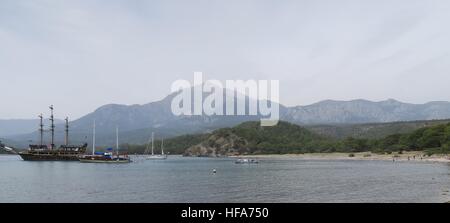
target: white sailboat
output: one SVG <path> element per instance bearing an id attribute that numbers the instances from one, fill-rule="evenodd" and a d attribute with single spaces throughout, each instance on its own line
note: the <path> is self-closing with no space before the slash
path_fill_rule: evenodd
<path id="1" fill-rule="evenodd" d="M 167 159 L 167 155 L 163 153 L 165 152 L 164 151 L 163 146 L 164 146 L 163 142 L 164 142 L 162 138 L 161 147 L 161 154 L 154 154 L 154 133 L 152 133 L 151 142 L 151 155 L 147 156 L 146 159 L 149 160 L 163 160 Z"/>

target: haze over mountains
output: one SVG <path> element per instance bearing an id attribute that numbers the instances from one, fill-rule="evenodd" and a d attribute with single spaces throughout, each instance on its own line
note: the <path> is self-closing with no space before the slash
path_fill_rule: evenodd
<path id="1" fill-rule="evenodd" d="M 91 142 L 93 122 L 96 121 L 97 141 L 100 145 L 114 144 L 116 126 L 120 126 L 120 143 L 143 143 L 147 142 L 151 132 L 155 132 L 158 138 L 164 138 L 187 134 L 210 132 L 218 128 L 234 126 L 242 122 L 259 120 L 261 116 L 176 116 L 172 114 L 171 109 L 172 94 L 162 100 L 141 105 L 123 105 L 111 104 L 102 106 L 91 113 L 71 122 L 70 134 L 72 143 Z M 379 123 L 404 121 L 446 119 L 450 118 L 450 102 L 432 102 L 424 104 L 408 104 L 391 99 L 386 101 L 374 102 L 365 100 L 339 101 L 328 100 L 305 106 L 288 107 L 280 106 L 280 120 L 302 125 L 325 125 L 371 123 Z M 0 136 L 13 143 L 24 142 L 20 146 L 25 146 L 29 141 L 38 139 L 37 131 L 32 132 L 38 128 L 38 121 L 0 121 Z M 64 128 L 62 124 L 58 124 L 56 135 L 58 143 L 63 142 L 63 132 Z M 21 126 L 21 122 L 28 123 Z"/>
<path id="2" fill-rule="evenodd" d="M 386 122 L 407 121 L 422 120 L 445 119 L 450 117 L 450 102 L 431 102 L 424 104 L 414 104 L 404 103 L 391 99 L 386 101 L 374 102 L 365 100 L 339 101 L 327 100 L 307 106 L 298 106 L 293 108 L 289 108 L 287 113 L 284 119 L 298 124 L 348 124 L 365 123 Z"/>
<path id="3" fill-rule="evenodd" d="M 0 137 L 10 136 L 29 133 L 35 131 L 38 127 L 39 123 L 39 119 L 10 119 L 4 120 L 0 119 Z M 59 124 L 64 122 L 62 121 L 64 120 L 59 120 L 55 119 L 55 123 Z M 48 120 L 44 120 L 44 125 L 49 125 L 49 121 Z"/>

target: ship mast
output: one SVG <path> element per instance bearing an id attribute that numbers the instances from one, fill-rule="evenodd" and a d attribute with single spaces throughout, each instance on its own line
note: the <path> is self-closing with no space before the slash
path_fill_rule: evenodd
<path id="1" fill-rule="evenodd" d="M 40 118 L 40 123 L 39 127 L 40 126 L 39 130 L 40 136 L 40 144 L 38 145 L 42 146 L 43 144 L 43 134 L 44 130 L 43 126 L 44 128 L 43 121 L 43 116 L 41 113 L 38 117 Z"/>
<path id="2" fill-rule="evenodd" d="M 53 105 L 52 105 L 49 107 L 51 111 L 50 121 L 51 121 L 50 131 L 51 129 L 51 149 L 53 150 L 55 146 L 54 141 L 55 126 L 54 123 Z"/>
<path id="3" fill-rule="evenodd" d="M 69 119 L 67 116 L 65 119 L 65 145 L 68 146 L 69 144 Z"/>

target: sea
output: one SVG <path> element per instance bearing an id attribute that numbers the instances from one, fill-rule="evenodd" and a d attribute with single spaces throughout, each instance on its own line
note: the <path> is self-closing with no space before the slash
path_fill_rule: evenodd
<path id="1" fill-rule="evenodd" d="M 403 203 L 420 203 L 431 202 L 442 203 L 450 201 L 450 165 L 445 163 L 374 161 L 342 160 L 308 160 L 296 158 L 261 158 L 259 164 L 235 164 L 235 158 L 198 158 L 171 156 L 166 160 L 147 160 L 143 157 L 136 156 L 132 157 L 134 162 L 127 164 L 104 164 L 69 162 L 42 162 L 24 161 L 17 155 L 0 155 L 0 203 L 54 203 L 58 202 L 71 203 L 182 203 L 292 203 L 360 203 L 386 202 Z"/>

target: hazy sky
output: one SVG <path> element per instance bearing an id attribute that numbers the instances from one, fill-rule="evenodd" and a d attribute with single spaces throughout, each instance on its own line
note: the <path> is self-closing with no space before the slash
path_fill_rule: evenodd
<path id="1" fill-rule="evenodd" d="M 126 0 L 120 1 L 0 0 L 0 118 L 33 118 L 41 112 L 47 113 L 47 106 L 54 103 L 58 117 L 70 116 L 75 119 L 107 103 L 142 104 L 161 99 L 169 93 L 172 82 L 179 78 L 192 80 L 194 71 L 202 71 L 207 79 L 280 79 L 281 103 L 288 105 L 304 105 L 327 99 L 346 100 L 360 98 L 378 101 L 393 98 L 407 102 L 419 103 L 438 100 L 450 101 L 450 1 L 446 0 L 356 0 L 346 1 L 342 0 L 246 1 L 182 0 L 140 1 Z"/>

